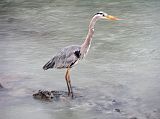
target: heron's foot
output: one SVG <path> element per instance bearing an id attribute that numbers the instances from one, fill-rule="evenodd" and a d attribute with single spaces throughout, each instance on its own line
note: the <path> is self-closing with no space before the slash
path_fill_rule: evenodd
<path id="1" fill-rule="evenodd" d="M 68 97 L 72 97 L 73 99 L 74 95 L 73 92 L 68 92 Z"/>
<path id="2" fill-rule="evenodd" d="M 71 93 L 72 99 L 74 97 L 74 93 L 72 91 Z"/>
<path id="3" fill-rule="evenodd" d="M 68 92 L 68 96 L 70 96 L 71 92 Z"/>

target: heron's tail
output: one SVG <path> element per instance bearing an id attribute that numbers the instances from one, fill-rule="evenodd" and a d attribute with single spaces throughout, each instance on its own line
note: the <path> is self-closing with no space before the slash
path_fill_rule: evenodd
<path id="1" fill-rule="evenodd" d="M 46 63 L 43 67 L 44 70 L 46 70 L 50 68 L 53 68 L 55 64 L 54 58 L 52 59 Z"/>

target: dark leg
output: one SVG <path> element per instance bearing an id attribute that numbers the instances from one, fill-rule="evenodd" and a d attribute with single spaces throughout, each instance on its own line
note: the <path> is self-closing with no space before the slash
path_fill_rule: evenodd
<path id="1" fill-rule="evenodd" d="M 68 79 L 68 67 L 66 73 L 65 77 L 67 85 L 68 91 L 68 96 L 69 96 L 71 92 L 70 93 L 70 89 Z"/>
<path id="2" fill-rule="evenodd" d="M 71 84 L 70 75 L 70 68 L 68 68 L 68 81 L 71 93 L 73 99 L 73 92 Z"/>

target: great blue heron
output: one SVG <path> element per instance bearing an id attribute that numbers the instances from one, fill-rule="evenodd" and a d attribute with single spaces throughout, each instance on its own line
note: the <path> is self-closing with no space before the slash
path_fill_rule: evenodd
<path id="1" fill-rule="evenodd" d="M 67 68 L 65 76 L 66 81 L 68 89 L 68 94 L 70 97 L 71 93 L 73 98 L 73 93 L 71 84 L 70 75 L 70 69 L 77 64 L 79 60 L 84 58 L 88 52 L 89 50 L 92 39 L 94 32 L 94 27 L 97 20 L 102 19 L 115 20 L 119 20 L 119 18 L 106 14 L 108 13 L 101 12 L 99 12 L 95 14 L 91 20 L 89 26 L 89 28 L 87 36 L 82 45 L 73 45 L 65 47 L 59 52 L 49 61 L 43 66 L 43 69 L 46 70 L 50 68 L 56 68 L 58 69 Z"/>

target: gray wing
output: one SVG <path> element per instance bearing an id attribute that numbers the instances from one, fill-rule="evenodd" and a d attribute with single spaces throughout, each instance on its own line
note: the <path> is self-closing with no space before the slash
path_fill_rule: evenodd
<path id="1" fill-rule="evenodd" d="M 81 47 L 77 45 L 71 45 L 73 46 L 69 46 L 64 48 L 48 62 L 43 66 L 43 69 L 46 70 L 50 68 L 67 68 L 68 66 L 71 67 L 77 62 L 80 57 L 80 49 Z"/>

